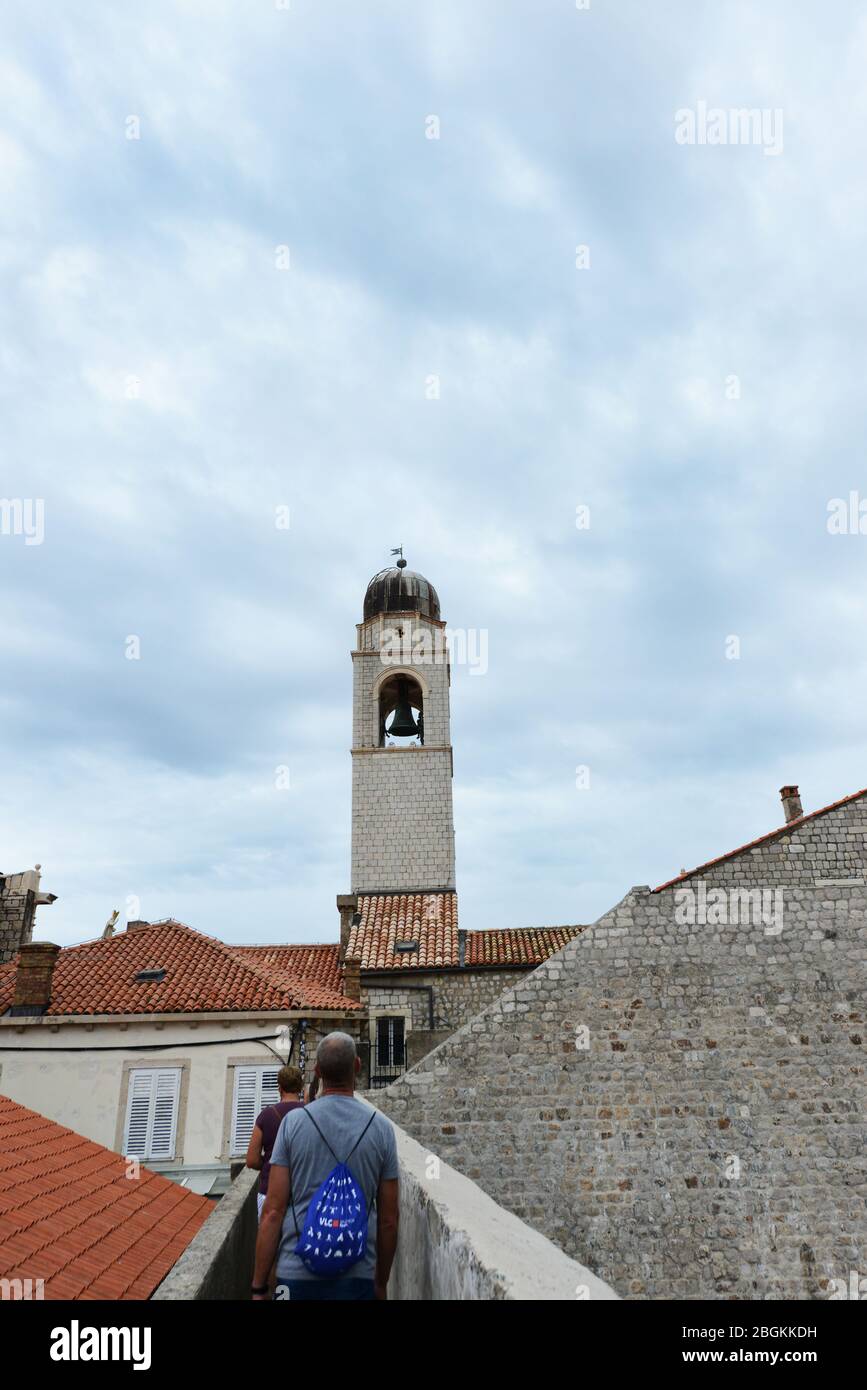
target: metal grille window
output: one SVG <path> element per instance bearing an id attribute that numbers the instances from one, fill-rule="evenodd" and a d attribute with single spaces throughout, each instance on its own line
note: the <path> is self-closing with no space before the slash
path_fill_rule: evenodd
<path id="1" fill-rule="evenodd" d="M 163 1069 L 150 1068 L 130 1070 L 128 1099 L 123 1154 L 147 1160 L 168 1160 L 174 1157 L 181 1074 L 181 1068 Z"/>
<path id="2" fill-rule="evenodd" d="M 405 1041 L 404 1037 L 405 1021 L 404 1016 L 382 1016 L 377 1019 L 376 1048 L 376 1065 L 381 1068 L 403 1068 L 405 1056 Z"/>
<path id="3" fill-rule="evenodd" d="M 256 1118 L 265 1107 L 278 1104 L 280 1099 L 277 1083 L 278 1066 L 239 1066 L 234 1069 L 234 1083 L 231 1136 L 231 1152 L 233 1156 L 245 1155 Z"/>

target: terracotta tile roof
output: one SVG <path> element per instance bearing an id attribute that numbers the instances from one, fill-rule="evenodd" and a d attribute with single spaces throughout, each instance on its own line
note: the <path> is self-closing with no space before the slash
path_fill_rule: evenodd
<path id="1" fill-rule="evenodd" d="M 298 980 L 314 982 L 338 994 L 342 992 L 342 981 L 339 961 L 339 942 L 325 944 L 243 945 L 231 948 L 242 960 L 247 959 L 261 967 L 277 967 Z"/>
<path id="2" fill-rule="evenodd" d="M 457 895 L 454 891 L 422 894 L 359 895 L 360 923 L 351 929 L 346 955 L 350 959 L 360 959 L 362 969 L 411 969 L 456 966 L 458 962 L 458 936 Z M 395 942 L 419 942 L 418 951 L 403 953 L 394 951 Z"/>
<path id="3" fill-rule="evenodd" d="M 44 1299 L 147 1300 L 175 1263 L 212 1210 L 212 1202 L 143 1167 L 135 1180 L 126 1176 L 128 1160 L 0 1094 L 0 1278 L 44 1280 Z"/>
<path id="4" fill-rule="evenodd" d="M 246 1010 L 281 1011 L 303 1009 L 356 1009 L 361 1006 L 337 990 L 310 978 L 298 978 L 279 963 L 264 962 L 177 922 L 169 920 L 61 950 L 56 962 L 48 1016 L 72 1015 L 231 1012 Z M 0 968 L 0 1015 L 12 1005 L 16 960 Z M 166 975 L 163 981 L 137 982 L 134 977 L 142 970 L 165 969 Z"/>
<path id="5" fill-rule="evenodd" d="M 465 950 L 465 965 L 475 967 L 494 965 L 538 966 L 586 929 L 581 925 L 571 926 L 499 930 L 493 929 L 468 932 Z"/>
<path id="6" fill-rule="evenodd" d="M 362 970 L 381 970 L 457 968 L 459 963 L 457 895 L 453 891 L 412 895 L 359 895 L 360 923 L 351 929 L 346 957 L 360 959 Z M 477 968 L 509 965 L 532 967 L 540 964 L 584 929 L 579 926 L 471 931 L 466 933 L 465 966 Z M 398 943 L 418 942 L 418 950 L 403 952 L 394 949 Z"/>
<path id="7" fill-rule="evenodd" d="M 725 854 L 704 863 L 693 869 L 686 871 L 658 886 L 652 891 L 660 892 L 739 855 L 788 833 L 804 824 L 853 802 L 867 795 L 867 787 L 847 796 L 818 810 L 806 814 L 772 831 Z"/>

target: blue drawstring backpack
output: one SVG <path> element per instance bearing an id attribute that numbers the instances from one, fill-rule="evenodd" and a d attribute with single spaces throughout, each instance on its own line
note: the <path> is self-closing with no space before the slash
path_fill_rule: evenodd
<path id="1" fill-rule="evenodd" d="M 296 1231 L 298 1238 L 294 1253 L 313 1274 L 328 1277 L 337 1277 L 365 1256 L 368 1232 L 368 1211 L 363 1189 L 347 1165 L 377 1114 L 374 1110 L 344 1162 L 338 1161 L 311 1198 L 305 1219 L 303 1232 Z M 336 1159 L 336 1155 L 307 1107 L 301 1112 L 310 1119 L 332 1156 Z"/>

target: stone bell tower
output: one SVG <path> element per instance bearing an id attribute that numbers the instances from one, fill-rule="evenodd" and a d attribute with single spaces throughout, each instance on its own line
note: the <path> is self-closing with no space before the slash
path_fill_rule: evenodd
<path id="1" fill-rule="evenodd" d="M 408 569 L 402 555 L 395 566 L 377 573 L 368 585 L 353 660 L 352 808 L 352 850 L 351 881 L 353 894 L 431 892 L 455 889 L 452 783 L 453 768 L 449 713 L 450 664 L 437 593 L 424 577 Z"/>

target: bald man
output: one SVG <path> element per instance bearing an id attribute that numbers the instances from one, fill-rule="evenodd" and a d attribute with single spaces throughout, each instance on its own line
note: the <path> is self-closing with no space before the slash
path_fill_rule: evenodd
<path id="1" fill-rule="evenodd" d="M 356 1080 L 361 1067 L 354 1040 L 347 1033 L 333 1032 L 322 1039 L 317 1050 L 315 1072 L 321 1084 L 316 1101 L 284 1116 L 272 1152 L 268 1191 L 261 1215 L 252 1290 L 253 1300 L 268 1299 L 268 1273 L 277 1255 L 277 1299 L 329 1301 L 384 1300 L 398 1239 L 398 1166 L 394 1128 L 385 1118 L 355 1097 Z M 311 1272 L 293 1252 L 311 1199 L 337 1162 L 345 1161 L 351 1153 L 350 1169 L 364 1190 L 368 1211 L 368 1238 L 365 1256 L 335 1278 L 324 1278 Z"/>

